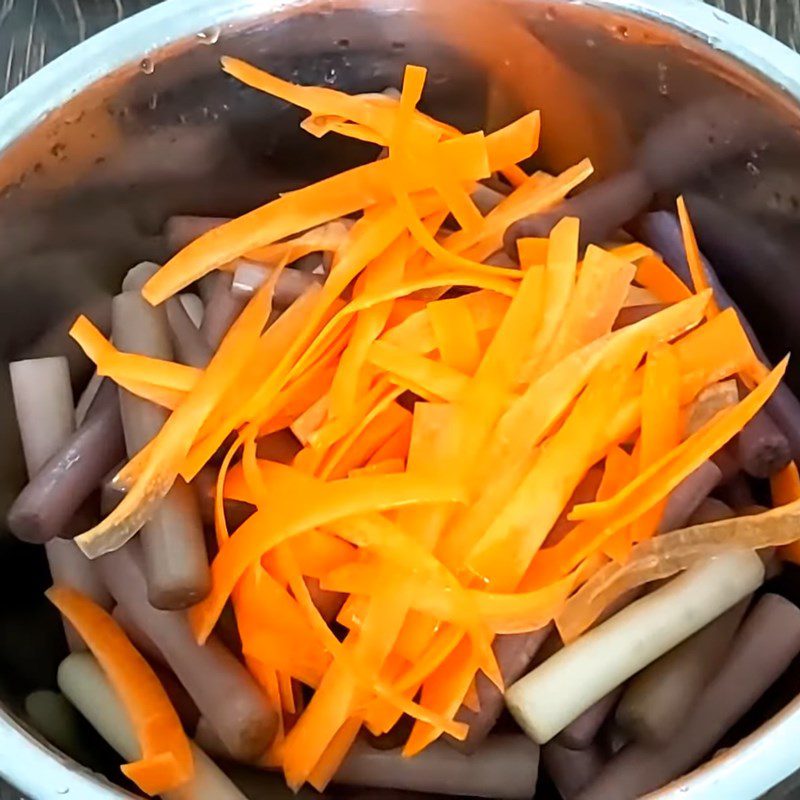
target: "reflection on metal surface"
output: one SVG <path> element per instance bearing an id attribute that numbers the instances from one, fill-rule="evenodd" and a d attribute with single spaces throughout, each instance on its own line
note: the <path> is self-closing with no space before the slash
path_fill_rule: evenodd
<path id="1" fill-rule="evenodd" d="M 5 93 L 49 61 L 84 39 L 118 21 L 154 4 L 160 0 L 0 0 L 0 80 Z M 705 0 L 711 4 L 751 23 L 796 49 L 800 48 L 800 0 Z"/>

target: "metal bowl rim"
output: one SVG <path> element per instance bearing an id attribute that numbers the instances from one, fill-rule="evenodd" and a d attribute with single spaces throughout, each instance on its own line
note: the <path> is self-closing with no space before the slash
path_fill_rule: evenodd
<path id="1" fill-rule="evenodd" d="M 305 4 L 303 0 L 166 0 L 92 36 L 46 65 L 0 100 L 0 153 L 94 83 L 122 68 L 157 53 L 161 48 L 211 28 L 234 26 Z M 566 3 L 641 17 L 679 32 L 739 62 L 782 91 L 800 106 L 800 55 L 757 28 L 698 0 L 561 0 Z M 648 797 L 669 800 L 681 798 L 757 797 L 800 767 L 793 745 L 800 736 L 800 697 L 752 735 L 720 757 Z M 25 730 L 13 717 L 0 707 L 0 775 L 37 800 L 62 800 L 70 795 L 86 800 L 124 800 L 135 796 L 114 787 L 56 753 Z"/>

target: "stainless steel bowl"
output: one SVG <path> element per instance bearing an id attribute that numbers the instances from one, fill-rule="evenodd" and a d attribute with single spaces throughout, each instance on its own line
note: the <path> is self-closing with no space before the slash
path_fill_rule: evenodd
<path id="1" fill-rule="evenodd" d="M 162 259 L 161 223 L 172 213 L 231 214 L 248 209 L 278 192 L 366 157 L 357 144 L 312 139 L 297 133 L 298 112 L 240 86 L 220 73 L 217 60 L 223 52 L 249 58 L 299 82 L 331 84 L 354 91 L 380 90 L 399 81 L 405 62 L 423 63 L 431 69 L 427 107 L 464 127 L 490 126 L 534 103 L 542 109 L 545 128 L 544 164 L 555 168 L 591 154 L 601 179 L 626 169 L 637 159 L 638 145 L 652 127 L 696 104 L 716 103 L 722 111 L 697 163 L 681 172 L 666 161 L 659 199 L 667 203 L 681 190 L 695 199 L 702 243 L 718 262 L 732 294 L 748 311 L 773 355 L 800 344 L 799 273 L 795 267 L 800 217 L 800 57 L 760 32 L 695 0 L 526 0 L 512 9 L 531 33 L 526 34 L 470 0 L 286 0 L 170 0 L 104 31 L 56 60 L 0 101 L 0 354 L 7 360 L 33 348 L 42 353 L 66 346 L 51 328 L 89 298 L 116 286 L 123 271 L 135 261 Z M 0 773 L 34 800 L 132 797 L 51 748 L 17 716 L 22 696 L 52 683 L 62 646 L 58 622 L 40 596 L 46 581 L 41 552 L 4 538 L 0 550 Z M 662 792 L 657 797 L 755 798 L 799 767 L 800 701 L 795 701 L 738 745 Z M 0 372 L 0 427 L 6 443 L 0 463 L 0 497 L 5 508 L 23 480 L 6 370 Z M 757 246 L 742 263 L 730 246 L 741 228 Z"/>

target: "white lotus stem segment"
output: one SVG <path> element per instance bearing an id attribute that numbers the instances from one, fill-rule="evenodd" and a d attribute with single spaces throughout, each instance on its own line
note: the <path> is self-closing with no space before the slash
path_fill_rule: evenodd
<path id="1" fill-rule="evenodd" d="M 86 653 L 69 655 L 61 664 L 58 671 L 58 685 L 62 692 L 106 741 L 127 762 L 137 761 L 141 756 L 140 748 L 124 707 L 94 657 Z M 194 763 L 194 776 L 186 785 L 162 794 L 163 800 L 248 800 L 202 750 L 192 744 L 192 752 Z"/>
<path id="2" fill-rule="evenodd" d="M 768 594 L 761 599 L 745 620 L 735 638 L 726 661 L 694 705 L 690 716 L 686 718 L 679 734 L 660 747 L 642 743 L 631 743 L 609 762 L 594 782 L 579 795 L 580 800 L 633 800 L 661 787 L 682 775 L 703 759 L 729 730 L 787 668 L 800 651 L 800 609 L 782 597 Z"/>
<path id="3" fill-rule="evenodd" d="M 539 744 L 545 744 L 591 706 L 629 678 L 699 630 L 755 590 L 764 580 L 764 565 L 753 551 L 736 551 L 724 554 L 689 570 L 657 590 L 634 602 L 602 624 L 575 640 L 507 690 L 506 699 L 509 709 L 526 733 Z"/>

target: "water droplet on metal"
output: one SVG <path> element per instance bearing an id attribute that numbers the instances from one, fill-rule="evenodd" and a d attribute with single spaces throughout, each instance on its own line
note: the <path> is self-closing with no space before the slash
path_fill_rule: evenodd
<path id="1" fill-rule="evenodd" d="M 217 43 L 221 35 L 221 28 L 218 26 L 214 26 L 197 33 L 197 38 L 205 45 L 213 45 Z"/>
<path id="2" fill-rule="evenodd" d="M 334 85 L 336 81 L 337 74 L 334 67 L 329 67 L 325 72 L 323 76 L 323 82 L 328 85 Z"/>
<path id="3" fill-rule="evenodd" d="M 664 62 L 659 62 L 657 67 L 658 77 L 658 91 L 661 96 L 665 97 L 669 96 L 668 73 L 668 65 Z"/>
<path id="4" fill-rule="evenodd" d="M 625 25 L 617 25 L 612 28 L 612 33 L 616 38 L 627 39 L 629 36 L 629 28 Z"/>
<path id="5" fill-rule="evenodd" d="M 752 161 L 747 161 L 746 168 L 749 174 L 755 177 L 760 175 L 760 170 L 758 166 Z"/>
<path id="6" fill-rule="evenodd" d="M 154 93 L 151 96 L 148 102 L 148 108 L 151 110 L 156 110 L 158 103 L 158 95 Z"/>
<path id="7" fill-rule="evenodd" d="M 557 13 L 555 7 L 550 6 L 546 9 L 545 16 L 546 21 L 554 21 L 557 17 Z"/>
<path id="8" fill-rule="evenodd" d="M 149 75 L 153 74 L 155 67 L 153 62 L 150 58 L 144 58 L 140 63 L 140 69 L 145 75 Z"/>
<path id="9" fill-rule="evenodd" d="M 586 42 L 586 46 L 590 48 L 594 48 L 596 47 L 596 43 L 595 39 L 591 38 L 587 38 Z"/>

